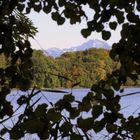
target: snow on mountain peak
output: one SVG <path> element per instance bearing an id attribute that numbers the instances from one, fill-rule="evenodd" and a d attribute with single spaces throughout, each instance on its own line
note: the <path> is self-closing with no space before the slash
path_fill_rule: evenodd
<path id="1" fill-rule="evenodd" d="M 73 47 L 69 48 L 62 49 L 56 48 L 50 48 L 46 50 L 48 54 L 49 55 L 54 57 L 58 57 L 64 53 L 67 52 L 71 52 L 82 51 L 92 48 L 99 48 L 110 49 L 111 48 L 106 42 L 98 40 L 99 39 L 94 39 L 96 40 L 90 40 L 78 46 Z"/>

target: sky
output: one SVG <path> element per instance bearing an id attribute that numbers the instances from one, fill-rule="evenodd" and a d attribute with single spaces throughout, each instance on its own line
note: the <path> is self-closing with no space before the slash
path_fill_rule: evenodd
<path id="1" fill-rule="evenodd" d="M 80 24 L 78 23 L 74 25 L 70 25 L 70 24 L 68 21 L 68 19 L 62 26 L 58 26 L 56 22 L 51 19 L 51 14 L 47 15 L 42 12 L 39 13 L 33 12 L 27 16 L 33 21 L 35 27 L 37 27 L 39 32 L 37 34 L 35 37 L 35 39 L 31 39 L 32 48 L 37 49 L 43 49 L 54 48 L 58 48 L 62 49 L 64 48 L 68 48 L 80 45 L 91 39 L 98 39 L 102 41 L 101 34 L 94 32 L 87 38 L 84 38 L 81 34 L 81 29 L 86 28 L 86 22 L 84 19 Z M 112 32 L 112 36 L 110 40 L 106 42 L 110 45 L 112 45 L 112 43 L 116 42 L 120 39 L 120 35 L 119 30 L 120 32 L 120 26 L 117 30 L 117 31 Z"/>

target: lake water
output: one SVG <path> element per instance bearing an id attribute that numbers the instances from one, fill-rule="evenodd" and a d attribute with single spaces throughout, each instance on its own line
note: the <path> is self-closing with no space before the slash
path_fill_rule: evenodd
<path id="1" fill-rule="evenodd" d="M 89 89 L 72 89 L 74 90 L 68 89 L 63 89 L 63 91 L 69 92 L 67 93 L 59 93 L 47 92 L 41 91 L 43 92 L 37 93 L 39 94 L 35 96 L 34 101 L 38 99 L 40 97 L 41 97 L 41 101 L 40 99 L 39 103 L 45 103 L 49 104 L 49 102 L 55 103 L 56 102 L 60 99 L 62 99 L 65 94 L 68 94 L 72 92 L 72 95 L 74 95 L 76 100 L 77 100 L 81 101 L 84 96 L 91 90 Z M 140 109 L 136 111 L 140 106 L 140 94 L 134 94 L 136 95 L 126 96 L 122 97 L 120 101 L 121 103 L 122 108 L 122 112 L 126 115 L 129 115 L 135 112 L 136 115 L 140 110 Z M 7 98 L 10 101 L 12 101 L 12 103 L 16 109 L 17 104 L 16 103 L 16 99 L 20 97 L 19 96 L 26 94 L 31 92 L 32 91 L 24 92 L 20 92 L 22 91 L 13 90 L 11 95 Z M 116 94 L 123 95 L 124 95 L 135 92 L 140 92 L 140 88 L 125 88 L 123 93 L 119 94 L 121 93 L 116 92 Z"/>
<path id="2" fill-rule="evenodd" d="M 70 93 L 59 93 L 47 92 L 41 91 L 43 92 L 38 93 L 37 97 L 36 95 L 33 102 L 39 98 L 40 97 L 41 97 L 41 101 L 40 99 L 39 104 L 42 103 L 46 103 L 50 105 L 49 102 L 55 103 L 56 102 L 60 99 L 62 99 L 65 94 L 67 94 L 72 93 L 75 97 L 75 99 L 81 101 L 84 96 L 91 90 L 89 89 L 72 89 L 74 90 L 69 89 L 65 89 L 62 91 L 66 91 Z M 126 96 L 122 97 L 120 101 L 121 103 L 121 108 L 122 108 L 121 112 L 126 116 L 133 115 L 137 115 L 140 111 L 140 94 L 135 94 L 137 95 Z M 11 101 L 15 109 L 17 108 L 17 104 L 16 101 L 21 95 L 30 93 L 32 91 L 25 92 L 27 93 L 19 91 L 15 90 L 14 90 L 8 98 L 7 96 L 7 100 Z M 123 93 L 121 93 L 123 95 L 135 92 L 140 92 L 140 88 L 125 88 Z M 8 122 L 4 124 L 7 125 L 12 125 L 12 122 Z M 84 113 L 84 116 L 88 116 L 89 115 L 88 113 Z M 23 111 L 23 108 L 21 108 L 19 113 Z M 120 96 L 120 93 L 116 92 L 116 94 L 119 94 Z M 13 117 L 13 122 L 15 118 L 15 122 L 16 121 L 15 117 L 14 119 Z"/>

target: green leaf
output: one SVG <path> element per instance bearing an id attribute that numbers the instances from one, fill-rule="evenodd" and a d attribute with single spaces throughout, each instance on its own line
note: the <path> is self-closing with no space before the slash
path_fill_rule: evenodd
<path id="1" fill-rule="evenodd" d="M 44 103 L 45 104 L 38 105 L 34 112 L 35 112 L 36 116 L 40 116 L 38 117 L 45 115 L 47 110 L 48 105 Z"/>
<path id="2" fill-rule="evenodd" d="M 52 19 L 56 21 L 58 20 L 60 16 L 58 12 L 53 12 L 52 15 Z"/>
<path id="3" fill-rule="evenodd" d="M 44 6 L 43 9 L 43 11 L 47 14 L 51 12 L 52 6 L 50 5 L 46 6 Z"/>
<path id="4" fill-rule="evenodd" d="M 64 6 L 66 2 L 65 0 L 59 0 L 58 4 L 59 4 L 60 7 Z"/>
<path id="5" fill-rule="evenodd" d="M 7 128 L 3 128 L 0 132 L 1 137 L 2 136 L 5 135 L 5 132 L 6 134 L 9 130 Z"/>
<path id="6" fill-rule="evenodd" d="M 80 135 L 74 133 L 70 135 L 70 140 L 83 140 L 83 137 Z"/>
<path id="7" fill-rule="evenodd" d="M 116 0 L 109 0 L 109 3 L 114 6 L 114 5 L 118 4 L 118 1 Z"/>
<path id="8" fill-rule="evenodd" d="M 113 98 L 114 94 L 114 91 L 112 89 L 107 89 L 109 90 L 105 90 L 103 93 L 104 96 L 108 99 L 109 99 Z"/>
<path id="9" fill-rule="evenodd" d="M 124 92 L 124 88 L 122 88 L 121 90 L 120 88 L 120 93 L 123 93 Z"/>
<path id="10" fill-rule="evenodd" d="M 47 113 L 46 118 L 47 116 L 47 119 L 55 123 L 59 121 L 61 119 L 61 115 L 60 112 L 56 112 L 52 109 L 50 109 Z"/>
<path id="11" fill-rule="evenodd" d="M 24 136 L 24 132 L 21 130 L 19 126 L 15 126 L 11 129 L 13 130 L 10 130 L 10 139 L 14 139 L 15 140 L 19 139 Z"/>
<path id="12" fill-rule="evenodd" d="M 63 132 L 63 136 L 69 136 L 69 134 L 72 130 L 72 124 L 68 122 L 64 122 L 60 128 L 60 131 Z"/>
<path id="13" fill-rule="evenodd" d="M 18 104 L 21 105 L 25 104 L 27 101 L 27 97 L 24 95 L 22 95 L 17 101 Z"/>
<path id="14" fill-rule="evenodd" d="M 70 118 L 73 119 L 74 119 L 80 115 L 80 111 L 76 108 L 72 108 L 70 111 Z"/>
<path id="15" fill-rule="evenodd" d="M 108 123 L 106 126 L 106 130 L 110 133 L 109 134 L 116 132 L 117 129 L 117 125 Z"/>
<path id="16" fill-rule="evenodd" d="M 24 91 L 28 90 L 31 86 L 31 80 L 26 78 L 21 78 L 19 82 L 19 86 L 20 90 Z"/>
<path id="17" fill-rule="evenodd" d="M 80 128 L 85 132 L 86 132 L 91 129 L 92 129 L 93 125 L 93 119 L 91 118 L 84 119 L 80 117 L 80 118 L 77 119 L 77 123 L 79 128 Z"/>
<path id="18" fill-rule="evenodd" d="M 58 21 L 57 19 L 57 24 L 60 25 L 61 25 L 65 22 L 65 18 L 60 16 L 59 17 Z"/>
<path id="19" fill-rule="evenodd" d="M 23 127 L 27 132 L 28 133 L 38 133 L 42 131 L 43 131 L 44 127 L 44 122 L 40 120 L 35 118 L 30 118 L 32 119 L 29 119 L 25 121 L 24 122 Z"/>
<path id="20" fill-rule="evenodd" d="M 117 22 L 113 21 L 115 22 L 110 22 L 109 25 L 112 30 L 115 30 L 117 26 Z"/>
<path id="21" fill-rule="evenodd" d="M 89 112 L 89 111 L 91 108 L 91 103 L 89 102 L 87 103 L 80 103 L 78 104 L 78 108 L 82 111 L 84 111 Z"/>
<path id="22" fill-rule="evenodd" d="M 42 8 L 42 5 L 40 4 L 38 5 L 34 5 L 34 9 L 36 12 L 40 12 Z"/>
<path id="23" fill-rule="evenodd" d="M 107 122 L 112 124 L 118 120 L 116 119 L 118 119 L 116 114 L 115 113 L 111 113 L 105 112 L 104 114 L 104 118 L 106 121 Z M 110 118 L 111 118 L 111 119 L 110 120 Z"/>
<path id="24" fill-rule="evenodd" d="M 125 19 L 124 17 L 124 13 L 122 11 L 116 10 L 115 10 L 114 14 L 115 14 L 119 24 L 123 23 Z"/>
<path id="25" fill-rule="evenodd" d="M 25 6 L 24 4 L 19 4 L 17 7 L 17 9 L 21 12 L 24 10 Z"/>
<path id="26" fill-rule="evenodd" d="M 104 31 L 106 30 L 102 31 L 102 37 L 104 40 L 108 40 L 111 36 L 111 33 L 108 31 Z"/>
<path id="27" fill-rule="evenodd" d="M 31 8 L 27 7 L 26 10 L 26 14 L 29 14 L 31 12 Z"/>
<path id="28" fill-rule="evenodd" d="M 93 125 L 93 129 L 95 132 L 96 133 L 97 133 L 104 129 L 106 121 L 103 119 L 99 121 L 96 121 Z"/>
<path id="29" fill-rule="evenodd" d="M 140 130 L 136 132 L 135 136 L 135 140 L 139 140 L 140 138 Z"/>
<path id="30" fill-rule="evenodd" d="M 104 28 L 104 25 L 103 24 L 99 22 L 99 24 L 98 22 L 95 26 L 95 28 L 97 32 L 101 32 Z"/>
<path id="31" fill-rule="evenodd" d="M 102 113 L 103 111 L 103 107 L 100 105 L 96 105 L 94 106 L 93 107 L 92 114 L 94 119 L 98 118 Z"/>
<path id="32" fill-rule="evenodd" d="M 73 102 L 75 98 L 74 97 L 72 94 L 67 94 L 69 95 L 64 95 L 63 99 L 67 102 Z"/>
<path id="33" fill-rule="evenodd" d="M 138 79 L 138 75 L 136 74 L 132 74 L 128 76 L 134 81 L 136 81 Z"/>
<path id="34" fill-rule="evenodd" d="M 91 33 L 92 32 L 88 29 L 83 29 L 82 28 L 81 33 L 83 36 L 83 37 L 87 38 Z"/>
<path id="35" fill-rule="evenodd" d="M 103 10 L 101 14 L 101 22 L 106 22 L 110 20 L 112 14 L 112 10 Z"/>

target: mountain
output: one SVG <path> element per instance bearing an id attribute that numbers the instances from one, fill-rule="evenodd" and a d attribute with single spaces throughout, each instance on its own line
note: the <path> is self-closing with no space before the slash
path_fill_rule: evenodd
<path id="1" fill-rule="evenodd" d="M 50 48 L 44 51 L 48 54 L 47 55 L 51 56 L 56 57 L 60 56 L 62 53 L 61 54 L 62 50 L 58 48 Z"/>
<path id="2" fill-rule="evenodd" d="M 62 49 L 56 48 L 50 48 L 46 50 L 47 54 L 54 57 L 57 57 L 61 55 L 66 52 L 73 52 L 87 50 L 91 48 L 99 48 L 110 49 L 111 48 L 106 42 L 98 40 L 99 39 L 94 39 L 96 40 L 90 40 L 86 42 L 81 45 L 69 48 Z"/>

